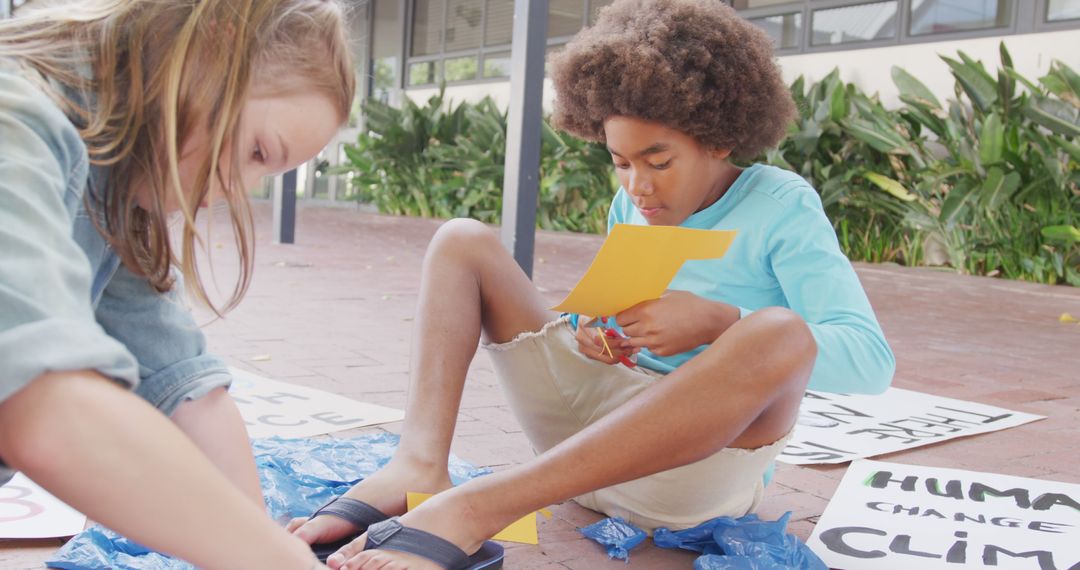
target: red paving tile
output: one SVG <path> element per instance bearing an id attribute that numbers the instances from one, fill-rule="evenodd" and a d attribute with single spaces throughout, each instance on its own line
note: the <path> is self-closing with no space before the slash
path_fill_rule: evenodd
<path id="1" fill-rule="evenodd" d="M 1078 483 L 1080 479 L 1080 326 L 1058 323 L 1060 313 L 1080 314 L 1080 290 L 958 275 L 949 272 L 882 265 L 855 264 L 897 357 L 898 370 L 894 386 L 1046 415 L 1048 419 L 1009 430 L 970 437 L 882 457 L 886 461 L 960 468 Z M 301 208 L 295 245 L 270 245 L 269 205 L 257 204 L 258 253 L 255 276 L 248 297 L 238 310 L 206 327 L 211 347 L 235 365 L 264 375 L 383 405 L 403 407 L 409 366 L 410 335 L 423 252 L 439 221 L 376 216 L 348 209 Z M 461 457 L 480 466 L 504 467 L 528 460 L 532 455 L 496 384 L 486 355 L 480 350 L 471 370 L 453 449 Z M 576 528 L 602 518 L 572 503 L 553 506 L 554 518 L 540 521 L 540 546 L 513 545 L 508 548 L 508 568 L 559 569 L 626 568 L 622 562 L 609 561 L 602 548 L 578 535 Z M 792 510 L 791 531 L 805 540 L 838 484 L 845 467 L 801 467 L 780 465 L 759 512 L 771 518 Z M 537 242 L 535 282 L 552 301 L 558 301 L 582 274 L 602 240 L 596 236 L 541 232 Z M 11 541 L 0 544 L 0 568 L 39 567 L 59 541 Z M 630 566 L 637 568 L 690 568 L 694 556 L 645 545 L 633 551 Z M 227 247 L 215 250 L 219 281 L 226 290 L 231 277 Z M 372 429 L 400 432 L 400 423 Z"/>

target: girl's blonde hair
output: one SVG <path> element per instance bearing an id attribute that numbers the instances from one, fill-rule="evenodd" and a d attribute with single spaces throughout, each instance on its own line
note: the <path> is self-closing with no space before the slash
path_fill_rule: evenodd
<path id="1" fill-rule="evenodd" d="M 78 127 L 93 164 L 108 166 L 107 193 L 86 197 L 101 201 L 105 219 L 95 221 L 125 265 L 163 292 L 171 289 L 170 265 L 178 263 L 194 296 L 220 315 L 237 305 L 250 283 L 254 252 L 253 219 L 238 168 L 247 155 L 238 138 L 241 109 L 248 96 L 274 96 L 304 92 L 325 94 L 337 105 L 342 123 L 348 118 L 355 89 L 355 76 L 348 45 L 344 12 L 336 0 L 82 0 L 49 7 L 0 23 L 0 56 L 10 57 L 52 81 L 45 88 Z M 240 273 L 231 297 L 220 312 L 210 300 L 195 263 L 195 212 L 215 178 L 224 190 L 240 260 Z M 183 196 L 178 165 L 183 144 L 200 126 L 208 130 L 211 152 L 198 170 L 194 196 Z M 169 241 L 166 202 L 170 192 L 183 207 L 182 254 L 177 260 Z M 135 182 L 150 189 L 152 204 L 147 210 L 137 207 Z M 225 149 L 232 153 L 230 179 L 218 167 Z"/>

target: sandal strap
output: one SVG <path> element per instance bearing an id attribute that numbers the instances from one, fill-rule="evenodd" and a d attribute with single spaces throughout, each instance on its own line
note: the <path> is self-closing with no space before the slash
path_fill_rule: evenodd
<path id="1" fill-rule="evenodd" d="M 382 549 L 395 550 L 423 557 L 449 569 L 461 568 L 468 562 L 469 556 L 454 544 L 431 533 L 402 525 L 396 516 L 372 525 L 368 528 L 366 549 Z"/>
<path id="2" fill-rule="evenodd" d="M 375 523 L 386 520 L 389 516 L 371 505 L 362 501 L 345 497 L 336 497 L 321 507 L 311 515 L 311 519 L 321 515 L 331 515 L 342 519 L 356 526 L 361 532 Z"/>

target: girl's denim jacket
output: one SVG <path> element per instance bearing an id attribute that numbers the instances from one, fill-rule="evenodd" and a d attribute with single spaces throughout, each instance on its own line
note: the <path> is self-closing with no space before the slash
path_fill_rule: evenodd
<path id="1" fill-rule="evenodd" d="M 205 338 L 182 299 L 183 284 L 179 277 L 171 292 L 162 294 L 126 269 L 92 222 L 83 196 L 95 182 L 104 180 L 105 170 L 89 165 L 87 150 L 74 125 L 42 89 L 0 61 L 0 371 L 0 402 L 45 372 L 93 370 L 132 388 L 153 405 L 170 416 L 180 402 L 202 396 L 214 388 L 228 385 L 231 379 L 225 363 L 206 352 Z"/>

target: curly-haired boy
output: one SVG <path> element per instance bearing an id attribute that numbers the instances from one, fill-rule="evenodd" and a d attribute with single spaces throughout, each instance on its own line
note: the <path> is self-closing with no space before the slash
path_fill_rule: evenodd
<path id="1" fill-rule="evenodd" d="M 447 459 L 468 365 L 482 336 L 515 415 L 538 455 L 534 461 L 475 480 L 441 494 L 393 522 L 370 527 L 375 537 L 400 524 L 436 535 L 471 554 L 505 525 L 542 506 L 572 498 L 584 506 L 646 527 L 685 528 L 722 515 L 737 517 L 754 510 L 762 498 L 765 474 L 791 434 L 805 388 L 863 394 L 882 392 L 891 382 L 895 361 L 854 271 L 841 251 L 814 189 L 796 174 L 762 164 L 739 168 L 728 158 L 751 158 L 781 140 L 795 107 L 774 63 L 769 38 L 718 0 L 620 0 L 601 12 L 598 22 L 571 41 L 554 63 L 555 125 L 578 136 L 607 143 L 621 186 L 611 206 L 608 222 L 738 230 L 738 237 L 722 259 L 686 263 L 663 298 L 638 304 L 615 317 L 625 335 L 604 352 L 596 329 L 553 314 L 490 229 L 470 219 L 447 222 L 434 237 L 425 260 L 418 313 L 410 395 L 400 448 L 389 466 L 352 489 L 323 516 L 294 521 L 293 529 L 311 543 L 336 539 L 405 510 L 405 492 L 448 490 Z M 331 568 L 352 560 L 349 568 L 410 555 L 384 550 L 364 552 L 361 538 L 330 557 Z M 423 545 L 438 542 L 431 534 L 416 534 L 417 543 L 381 546 L 437 558 Z M 637 368 L 618 366 L 622 356 L 638 354 Z"/>

